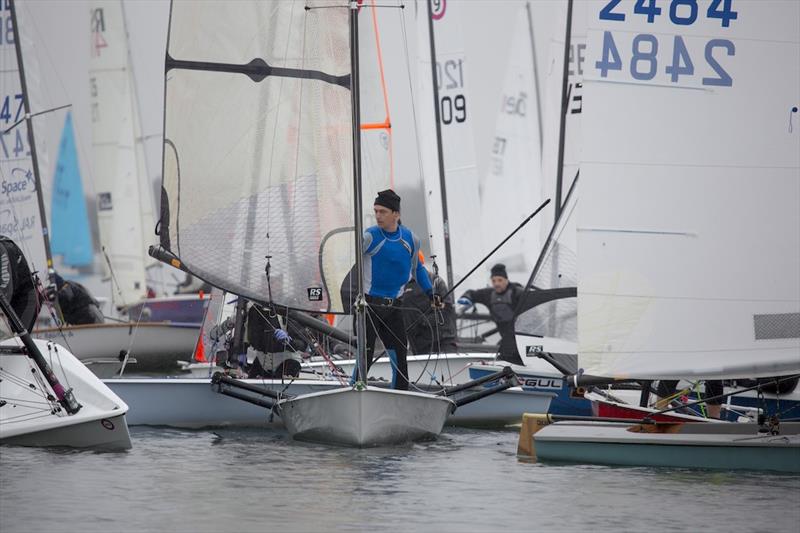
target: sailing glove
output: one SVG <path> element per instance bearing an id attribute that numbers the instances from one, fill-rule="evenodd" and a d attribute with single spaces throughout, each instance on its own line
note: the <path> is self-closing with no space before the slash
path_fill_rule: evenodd
<path id="1" fill-rule="evenodd" d="M 278 341 L 287 344 L 291 343 L 292 339 L 286 331 L 282 329 L 276 329 L 274 333 L 274 338 Z"/>

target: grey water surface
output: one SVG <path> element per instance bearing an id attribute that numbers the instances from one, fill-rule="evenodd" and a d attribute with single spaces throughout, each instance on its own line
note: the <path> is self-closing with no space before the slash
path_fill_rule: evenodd
<path id="1" fill-rule="evenodd" d="M 517 431 L 448 429 L 438 440 L 401 447 L 358 450 L 294 442 L 282 430 L 230 429 L 188 431 L 160 428 L 132 428 L 133 450 L 113 453 L 0 446 L 0 532 L 124 532 L 323 531 L 605 531 L 800 532 L 800 476 L 762 473 L 541 464 L 516 458 Z"/>

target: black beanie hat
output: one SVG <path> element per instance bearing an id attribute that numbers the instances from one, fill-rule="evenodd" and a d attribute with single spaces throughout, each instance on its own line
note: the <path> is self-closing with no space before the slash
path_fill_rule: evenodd
<path id="1" fill-rule="evenodd" d="M 394 211 L 400 211 L 400 203 L 401 199 L 392 189 L 388 189 L 379 192 L 374 202 L 374 205 L 378 205 L 386 207 Z"/>
<path id="2" fill-rule="evenodd" d="M 495 264 L 491 269 L 491 277 L 499 276 L 508 279 L 506 268 L 504 264 Z"/>

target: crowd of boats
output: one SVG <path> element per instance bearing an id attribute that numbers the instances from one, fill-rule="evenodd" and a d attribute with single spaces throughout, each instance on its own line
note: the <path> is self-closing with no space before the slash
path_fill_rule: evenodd
<path id="1" fill-rule="evenodd" d="M 165 66 L 163 178 L 154 259 L 210 285 L 196 292 L 147 298 L 145 229 L 155 220 L 148 186 L 131 171 L 107 173 L 98 190 L 97 218 L 106 242 L 114 321 L 68 325 L 59 306 L 53 251 L 61 246 L 47 226 L 23 56 L 15 2 L 8 2 L 14 39 L 1 47 L 3 87 L 21 95 L 19 120 L 4 127 L 28 147 L 23 155 L 1 161 L 4 181 L 23 171 L 32 187 L 19 186 L 1 200 L 13 223 L 3 224 L 0 367 L 0 443 L 116 449 L 132 447 L 128 425 L 198 428 L 226 426 L 284 427 L 294 438 L 352 446 L 389 445 L 438 436 L 446 424 L 498 428 L 521 423 L 518 453 L 546 461 L 800 472 L 800 128 L 795 127 L 800 74 L 787 83 L 772 56 L 800 69 L 797 28 L 775 34 L 770 21 L 800 16 L 798 4 L 777 4 L 766 12 L 748 1 L 717 3 L 691 17 L 677 10 L 636 21 L 625 5 L 567 1 L 557 26 L 564 31 L 546 76 L 551 95 L 529 99 L 547 108 L 536 135 L 517 95 L 537 86 L 535 54 L 516 38 L 498 126 L 495 170 L 484 196 L 452 180 L 466 155 L 456 149 L 464 134 L 441 131 L 444 125 L 466 122 L 463 63 L 453 51 L 459 3 L 422 2 L 412 14 L 365 1 L 346 6 L 320 0 L 275 3 L 243 2 L 223 7 L 175 2 L 171 9 Z M 367 368 L 364 344 L 365 304 L 347 305 L 339 291 L 352 269 L 361 280 L 362 199 L 393 184 L 395 144 L 389 110 L 418 117 L 415 133 L 437 148 L 429 161 L 419 154 L 428 247 L 451 287 L 481 285 L 473 273 L 492 257 L 517 258 L 528 279 L 524 292 L 538 303 L 515 311 L 514 328 L 522 365 L 499 360 L 487 316 L 460 313 L 458 349 L 408 356 L 409 392 L 391 388 L 398 367 L 386 353 Z M 92 5 L 92 68 L 96 159 L 116 169 L 133 169 L 144 154 L 121 3 Z M 455 236 L 475 230 L 463 206 L 478 208 L 500 188 L 513 196 L 509 175 L 522 173 L 530 149 L 542 155 L 536 166 L 549 184 L 535 195 L 527 183 L 518 216 L 499 214 L 493 245 L 474 257 Z M 305 342 L 303 349 L 259 350 L 248 340 L 248 313 L 257 308 Z M 66 121 L 54 188 L 81 189 L 70 119 Z M 65 227 L 88 218 L 81 195 L 53 196 L 52 218 Z M 673 35 L 674 63 L 664 80 L 640 64 L 655 60 L 662 35 Z M 535 216 L 545 238 L 535 250 L 514 236 Z M 393 81 L 380 37 L 397 38 L 399 81 Z M 229 94 L 237 94 L 237 106 L 218 113 L 197 113 Z M 690 56 L 704 46 L 709 77 L 695 76 Z M 408 65 L 409 31 L 416 33 L 417 69 Z M 756 108 L 746 125 L 728 110 Z M 667 398 L 655 385 L 670 380 L 679 384 Z M 403 88 L 410 105 L 388 103 Z M 528 5 L 520 28 L 533 31 Z M 709 405 L 720 405 L 719 417 L 709 415 Z M 712 394 L 708 379 L 723 383 Z M 665 30 L 657 38 L 646 23 Z M 651 44 L 645 60 L 639 42 Z M 525 59 L 535 66 L 523 76 Z"/>

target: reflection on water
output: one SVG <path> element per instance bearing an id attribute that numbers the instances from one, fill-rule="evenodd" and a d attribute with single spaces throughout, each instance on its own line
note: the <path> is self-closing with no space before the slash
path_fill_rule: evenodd
<path id="1" fill-rule="evenodd" d="M 687 530 L 720 531 L 797 531 L 800 520 L 800 476 L 665 469 L 537 464 L 518 460 L 515 454 L 517 432 L 449 429 L 439 440 L 400 447 L 357 450 L 294 442 L 283 431 L 218 429 L 213 431 L 185 431 L 162 428 L 132 428 L 133 449 L 127 452 L 107 453 L 0 447 L 0 532 L 21 531 L 308 531 L 312 530 L 351 531 L 393 530 L 414 531 L 560 530 L 641 531 Z"/>

